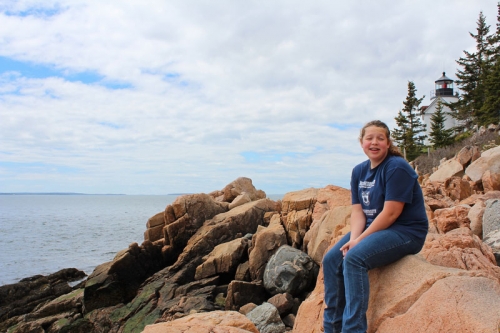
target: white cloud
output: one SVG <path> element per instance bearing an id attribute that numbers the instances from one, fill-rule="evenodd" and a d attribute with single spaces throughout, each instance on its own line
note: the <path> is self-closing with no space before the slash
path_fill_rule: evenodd
<path id="1" fill-rule="evenodd" d="M 31 76 L 16 68 L 0 75 L 0 191 L 69 191 L 99 193 L 159 194 L 177 192 L 208 192 L 220 188 L 237 177 L 246 175 L 269 194 L 333 184 L 348 187 L 351 168 L 364 158 L 357 140 L 359 126 L 377 117 L 394 126 L 393 120 L 406 97 L 407 81 L 415 81 L 419 96 L 427 95 L 444 69 L 453 78 L 456 70 L 455 60 L 475 45 L 467 32 L 475 30 L 479 11 L 483 10 L 489 23 L 495 27 L 496 3 L 489 1 L 407 1 L 310 2 L 212 1 L 146 1 L 134 3 L 91 1 L 18 1 L 1 5 L 0 56 L 24 64 L 48 68 L 54 75 Z M 245 160 L 246 151 L 264 157 L 258 162 Z M 94 80 L 86 81 L 81 73 L 93 73 Z M 114 84 L 123 85 L 124 89 L 112 89 Z"/>

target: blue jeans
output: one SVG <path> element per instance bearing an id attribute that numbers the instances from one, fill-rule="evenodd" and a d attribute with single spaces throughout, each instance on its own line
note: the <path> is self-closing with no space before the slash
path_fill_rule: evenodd
<path id="1" fill-rule="evenodd" d="M 424 240 L 416 241 L 404 233 L 390 229 L 386 229 L 373 233 L 365 238 L 353 248 L 349 250 L 344 258 L 340 249 L 350 238 L 350 232 L 346 235 L 327 252 L 323 259 L 323 266 L 325 293 L 325 305 L 323 323 L 325 333 L 365 333 L 367 329 L 366 313 L 369 299 L 369 287 L 368 270 L 393 263 L 407 255 L 418 253 L 423 246 Z"/>

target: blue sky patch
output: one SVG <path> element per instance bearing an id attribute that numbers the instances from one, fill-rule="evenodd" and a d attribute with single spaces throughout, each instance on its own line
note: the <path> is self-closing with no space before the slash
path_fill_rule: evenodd
<path id="1" fill-rule="evenodd" d="M 190 83 L 186 80 L 181 80 L 181 75 L 178 73 L 172 72 L 174 73 L 167 73 L 167 74 L 163 76 L 163 80 L 170 83 L 173 83 L 181 87 L 186 87 L 190 86 Z"/>
<path id="2" fill-rule="evenodd" d="M 64 10 L 57 3 L 55 6 L 51 8 L 35 7 L 30 8 L 20 11 L 6 10 L 5 9 L 4 14 L 8 16 L 14 16 L 25 17 L 32 16 L 42 18 L 48 18 L 59 14 L 63 12 Z"/>
<path id="3" fill-rule="evenodd" d="M 27 61 L 20 61 L 5 57 L 0 56 L 0 74 L 8 72 L 17 72 L 23 77 L 40 79 L 52 77 L 62 78 L 71 82 L 80 82 L 86 84 L 97 84 L 113 90 L 130 88 L 133 86 L 129 83 L 110 80 L 106 80 L 105 77 L 93 71 L 73 72 L 56 68 L 54 66 L 39 64 Z"/>
<path id="4" fill-rule="evenodd" d="M 180 74 L 176 73 L 166 73 L 168 74 L 164 75 L 164 79 L 167 81 L 171 81 L 176 80 L 180 77 Z"/>
<path id="5" fill-rule="evenodd" d="M 113 81 L 104 80 L 99 82 L 98 83 L 98 84 L 112 90 L 126 89 L 130 89 L 133 88 L 133 85 L 129 83 L 125 82 Z"/>
<path id="6" fill-rule="evenodd" d="M 121 129 L 125 127 L 122 125 L 117 124 L 109 122 L 99 122 L 98 124 L 102 126 L 114 129 Z"/>
<path id="7" fill-rule="evenodd" d="M 336 123 L 330 123 L 326 126 L 336 129 L 341 130 L 345 130 L 353 128 L 357 128 L 358 129 L 364 125 L 354 124 Z"/>

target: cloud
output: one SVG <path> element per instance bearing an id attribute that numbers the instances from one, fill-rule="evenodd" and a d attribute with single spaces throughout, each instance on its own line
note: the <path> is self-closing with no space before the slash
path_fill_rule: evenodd
<path id="1" fill-rule="evenodd" d="M 444 69 L 451 78 L 457 69 L 456 60 L 475 45 L 468 33 L 475 30 L 479 12 L 483 10 L 490 25 L 495 26 L 496 4 L 486 1 L 391 1 L 338 3 L 329 1 L 234 2 L 230 1 L 148 1 L 134 3 L 73 0 L 62 3 L 55 1 L 18 1 L 1 4 L 0 49 L 0 182 L 1 192 L 30 191 L 63 191 L 97 193 L 158 194 L 185 192 L 210 192 L 241 176 L 251 177 L 256 186 L 271 194 L 330 184 L 348 187 L 352 167 L 364 159 L 357 139 L 359 128 L 367 121 L 376 118 L 386 121 L 391 127 L 407 93 L 407 81 L 415 81 L 418 96 L 427 95 Z"/>

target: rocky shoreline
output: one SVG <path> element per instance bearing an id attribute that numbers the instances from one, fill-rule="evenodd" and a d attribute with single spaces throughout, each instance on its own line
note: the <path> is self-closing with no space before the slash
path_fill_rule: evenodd
<path id="1" fill-rule="evenodd" d="M 10 285 L 0 286 L 0 332 L 18 333 L 23 332 L 243 332 L 276 333 L 280 332 L 311 333 L 322 332 L 323 284 L 321 261 L 324 252 L 349 230 L 350 206 L 350 191 L 333 185 L 287 193 L 280 202 L 271 200 L 247 178 L 238 178 L 220 190 L 208 193 L 181 195 L 170 205 L 147 221 L 142 245 L 135 243 L 118 253 L 112 261 L 98 266 L 86 279 L 74 286 L 86 274 L 75 269 L 63 270 L 48 276 L 35 276 Z M 420 179 L 426 202 L 430 228 L 424 249 L 418 254 L 370 272 L 369 332 L 493 332 L 498 330 L 500 321 L 500 194 L 500 146 L 481 152 L 476 146 L 463 148 L 453 159 L 443 162 L 438 169 Z"/>

